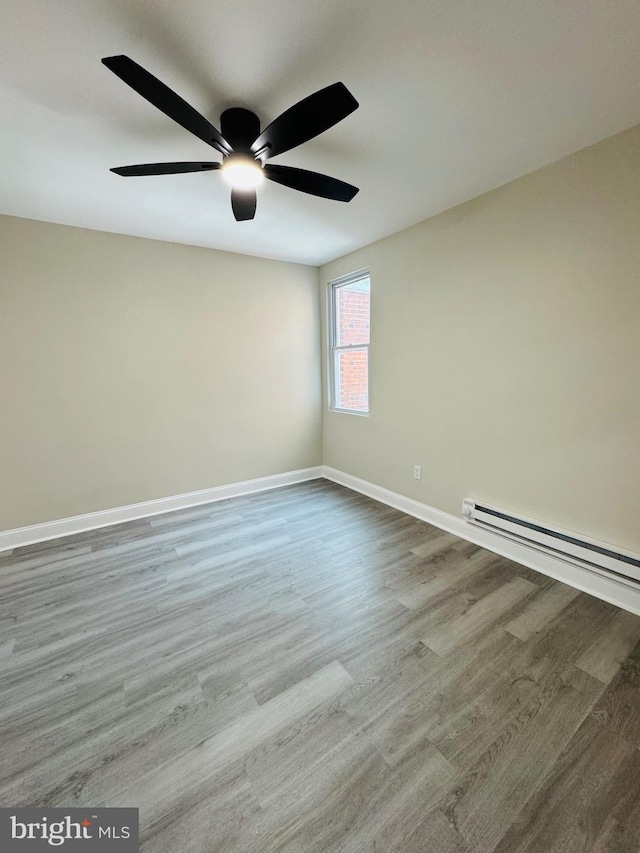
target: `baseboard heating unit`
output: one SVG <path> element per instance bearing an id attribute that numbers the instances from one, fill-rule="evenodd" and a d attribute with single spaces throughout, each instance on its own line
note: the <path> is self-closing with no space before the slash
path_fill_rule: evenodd
<path id="1" fill-rule="evenodd" d="M 550 528 L 532 520 L 516 516 L 506 511 L 477 502 L 468 498 L 463 501 L 462 515 L 467 522 L 581 567 L 635 585 L 640 585 L 640 557 L 605 544 L 584 538 L 566 531 Z"/>

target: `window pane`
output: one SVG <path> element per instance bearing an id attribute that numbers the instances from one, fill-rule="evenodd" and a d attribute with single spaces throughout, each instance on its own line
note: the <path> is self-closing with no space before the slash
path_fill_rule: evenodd
<path id="1" fill-rule="evenodd" d="M 335 299 L 336 345 L 340 346 L 369 343 L 370 323 L 370 280 L 366 278 L 335 288 Z"/>
<path id="2" fill-rule="evenodd" d="M 335 404 L 337 408 L 348 409 L 368 412 L 368 348 L 336 351 L 335 356 L 336 360 L 335 365 L 336 395 Z"/>

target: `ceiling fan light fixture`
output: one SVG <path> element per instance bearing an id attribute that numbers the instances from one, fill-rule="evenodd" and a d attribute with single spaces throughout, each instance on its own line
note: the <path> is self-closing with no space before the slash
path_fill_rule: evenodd
<path id="1" fill-rule="evenodd" d="M 262 166 L 256 160 L 249 156 L 245 155 L 236 155 L 235 154 L 226 158 L 221 169 L 221 173 L 226 182 L 236 189 L 254 189 L 263 183 L 264 179 L 264 174 Z"/>
<path id="2" fill-rule="evenodd" d="M 266 179 L 301 192 L 327 199 L 349 203 L 358 192 L 358 188 L 336 178 L 302 169 L 266 163 L 269 159 L 309 141 L 335 125 L 358 108 L 358 103 L 342 82 L 331 84 L 298 102 L 277 117 L 260 132 L 260 118 L 250 110 L 239 107 L 229 107 L 220 116 L 222 132 L 218 131 L 208 120 L 167 86 L 126 55 L 103 57 L 102 63 L 126 84 L 168 117 L 222 154 L 222 162 L 180 162 L 148 163 L 112 168 L 112 172 L 124 177 L 181 174 L 191 172 L 221 170 L 226 183 L 232 185 L 231 206 L 236 221 L 253 220 L 256 211 L 257 187 Z"/>

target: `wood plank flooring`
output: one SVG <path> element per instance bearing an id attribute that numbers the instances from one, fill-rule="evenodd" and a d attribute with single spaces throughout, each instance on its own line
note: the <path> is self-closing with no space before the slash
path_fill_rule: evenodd
<path id="1" fill-rule="evenodd" d="M 0 555 L 0 806 L 139 806 L 142 851 L 273 853 L 561 853 L 637 853 L 640 844 L 640 619 L 334 484 L 318 481 L 129 523 Z"/>

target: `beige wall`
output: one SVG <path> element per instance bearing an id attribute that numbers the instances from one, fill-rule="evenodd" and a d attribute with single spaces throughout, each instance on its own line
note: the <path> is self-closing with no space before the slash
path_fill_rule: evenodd
<path id="1" fill-rule="evenodd" d="M 317 271 L 310 267 L 0 216 L 0 530 L 258 477 L 321 463 Z"/>
<path id="2" fill-rule="evenodd" d="M 358 268 L 370 267 L 372 284 L 371 413 L 369 419 L 324 411 L 324 463 L 459 516 L 463 497 L 470 496 L 640 553 L 640 128 L 635 128 L 321 268 L 322 304 L 327 281 Z M 412 465 L 423 465 L 423 480 L 412 480 Z"/>

